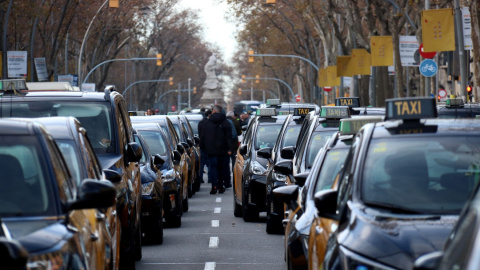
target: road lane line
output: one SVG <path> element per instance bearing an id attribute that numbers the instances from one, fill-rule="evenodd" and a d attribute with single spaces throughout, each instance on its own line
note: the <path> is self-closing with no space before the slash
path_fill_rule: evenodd
<path id="1" fill-rule="evenodd" d="M 214 213 L 220 213 L 221 212 L 221 208 L 219 207 L 215 207 L 214 209 Z"/>
<path id="2" fill-rule="evenodd" d="M 219 220 L 212 220 L 211 223 L 211 227 L 219 227 Z"/>
<path id="3" fill-rule="evenodd" d="M 218 248 L 219 240 L 219 238 L 217 237 L 210 237 L 209 246 L 209 248 Z"/>
<path id="4" fill-rule="evenodd" d="M 207 262 L 206 261 L 204 270 L 214 270 L 216 266 L 216 263 L 214 262 Z"/>
<path id="5" fill-rule="evenodd" d="M 216 198 L 216 202 L 219 203 L 223 202 L 222 201 L 222 199 L 223 198 L 220 197 Z"/>

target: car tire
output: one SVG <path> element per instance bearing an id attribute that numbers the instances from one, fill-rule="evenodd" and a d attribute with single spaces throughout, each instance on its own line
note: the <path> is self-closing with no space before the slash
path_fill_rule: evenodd
<path id="1" fill-rule="evenodd" d="M 270 200 L 268 194 L 267 196 L 267 206 L 266 231 L 267 234 L 283 234 L 284 232 L 283 226 L 281 222 L 281 220 L 279 220 L 272 215 L 271 216 L 272 203 L 271 198 Z"/>
<path id="2" fill-rule="evenodd" d="M 140 220 L 137 228 L 135 234 L 134 251 L 135 249 L 134 256 L 136 261 L 140 261 L 142 258 L 142 236 L 141 227 Z"/>
<path id="3" fill-rule="evenodd" d="M 183 212 L 188 212 L 189 208 L 189 200 L 187 195 L 187 197 L 184 201 L 183 199 L 182 206 Z"/>
<path id="4" fill-rule="evenodd" d="M 170 217 L 166 218 L 166 222 L 169 227 L 174 227 L 176 228 L 181 227 L 181 216 L 171 215 Z"/>
<path id="5" fill-rule="evenodd" d="M 237 217 L 242 217 L 243 215 L 242 210 L 242 206 L 236 202 L 236 198 L 237 198 L 235 193 L 235 189 L 233 187 L 233 193 L 234 197 L 233 201 L 234 207 L 234 216 Z"/>
<path id="6" fill-rule="evenodd" d="M 242 199 L 242 216 L 244 221 L 247 222 L 252 222 L 258 220 L 259 216 L 259 213 L 257 209 L 255 209 L 255 207 L 249 205 L 246 196 L 246 192 L 247 191 L 243 190 Z"/>
<path id="7" fill-rule="evenodd" d="M 162 210 L 160 209 L 155 224 L 156 222 L 156 226 L 153 226 L 152 231 L 153 240 L 155 244 L 159 245 L 163 244 L 163 223 Z"/>

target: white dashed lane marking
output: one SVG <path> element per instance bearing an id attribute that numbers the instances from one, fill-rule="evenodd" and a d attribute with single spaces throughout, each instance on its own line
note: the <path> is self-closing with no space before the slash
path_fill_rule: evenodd
<path id="1" fill-rule="evenodd" d="M 219 240 L 219 238 L 217 237 L 210 237 L 209 246 L 209 248 L 218 248 Z"/>
<path id="2" fill-rule="evenodd" d="M 221 212 L 221 208 L 219 207 L 215 207 L 214 209 L 214 213 L 220 213 Z"/>
<path id="3" fill-rule="evenodd" d="M 212 220 L 211 223 L 211 227 L 219 227 L 219 220 Z"/>
<path id="4" fill-rule="evenodd" d="M 216 197 L 216 202 L 219 203 L 223 202 L 222 201 L 222 198 L 218 197 L 217 199 Z"/>
<path id="5" fill-rule="evenodd" d="M 214 262 L 206 262 L 204 270 L 214 270 L 216 266 L 216 263 Z"/>

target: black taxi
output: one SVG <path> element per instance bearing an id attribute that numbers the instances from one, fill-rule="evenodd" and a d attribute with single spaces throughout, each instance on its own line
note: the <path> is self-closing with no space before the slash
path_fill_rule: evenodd
<path id="1" fill-rule="evenodd" d="M 284 147 L 293 147 L 297 140 L 303 121 L 308 113 L 315 112 L 315 108 L 311 107 L 305 107 L 303 108 L 294 108 L 293 113 L 288 115 L 282 127 L 274 147 L 273 147 L 270 155 L 267 154 L 265 157 L 268 161 L 266 187 L 266 209 L 267 215 L 266 228 L 266 232 L 270 234 L 275 233 L 283 233 L 283 227 L 282 222 L 284 215 L 284 208 L 283 204 L 273 199 L 273 190 L 278 187 L 291 184 L 292 182 L 287 175 L 278 173 L 273 170 L 275 164 L 289 159 L 282 157 L 281 152 Z"/>
<path id="2" fill-rule="evenodd" d="M 455 223 L 462 208 L 476 186 L 478 181 L 476 172 L 480 161 L 480 121 L 474 119 L 462 120 L 429 119 L 438 117 L 434 98 L 386 99 L 386 109 L 385 122 L 365 125 L 355 136 L 339 179 L 338 189 L 325 189 L 314 194 L 319 216 L 338 221 L 338 227 L 329 238 L 323 265 L 324 269 L 411 269 L 416 257 L 442 249 Z"/>
<path id="3" fill-rule="evenodd" d="M 359 97 L 341 97 L 335 99 L 335 106 L 346 106 L 350 108 L 350 113 L 353 117 L 355 115 L 370 116 L 378 115 L 382 116 L 385 115 L 385 108 L 380 107 L 360 106 L 360 101 Z"/>
<path id="4" fill-rule="evenodd" d="M 438 117 L 441 118 L 476 118 L 480 113 L 480 103 L 463 103 L 463 99 L 454 97 L 456 96 L 451 96 L 445 100 L 445 103 L 437 103 Z"/>
<path id="5" fill-rule="evenodd" d="M 234 215 L 238 217 L 242 216 L 245 221 L 253 221 L 259 218 L 259 212 L 266 211 L 265 207 L 266 187 L 266 178 L 268 161 L 267 157 L 271 155 L 272 148 L 274 147 L 283 124 L 288 116 L 278 116 L 274 108 L 260 108 L 256 110 L 256 115 L 250 122 L 240 146 L 237 152 L 236 162 L 234 168 Z"/>

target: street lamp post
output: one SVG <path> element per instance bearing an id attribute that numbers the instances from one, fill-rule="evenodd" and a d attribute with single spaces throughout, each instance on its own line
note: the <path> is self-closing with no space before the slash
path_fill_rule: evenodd
<path id="1" fill-rule="evenodd" d="M 188 78 L 188 90 L 189 88 L 188 95 L 188 108 L 191 108 L 191 93 L 190 88 L 191 90 L 191 78 Z"/>
<path id="2" fill-rule="evenodd" d="M 280 79 L 276 78 L 265 77 L 261 78 L 255 77 L 245 77 L 242 79 L 249 80 L 272 80 L 277 81 L 285 85 L 289 90 L 291 94 L 292 98 L 292 101 L 295 97 L 293 90 L 289 84 L 288 84 L 284 81 Z"/>
<path id="3" fill-rule="evenodd" d="M 107 4 L 109 0 L 106 0 L 98 10 L 90 22 L 88 27 L 86 31 L 83 39 L 82 42 L 79 54 L 78 63 L 78 80 L 80 83 L 82 78 L 81 76 L 82 72 L 81 70 L 82 56 L 86 40 L 90 29 L 93 23 L 97 16 L 100 12 L 103 7 Z"/>
<path id="4" fill-rule="evenodd" d="M 126 97 L 126 93 L 131 89 L 131 87 L 137 84 L 143 83 L 158 82 L 167 82 L 171 80 L 167 79 L 159 79 L 157 80 L 142 80 L 134 82 L 127 86 L 124 91 L 123 90 L 122 96 Z M 132 108 L 132 98 L 130 98 L 129 101 L 129 107 Z"/>

